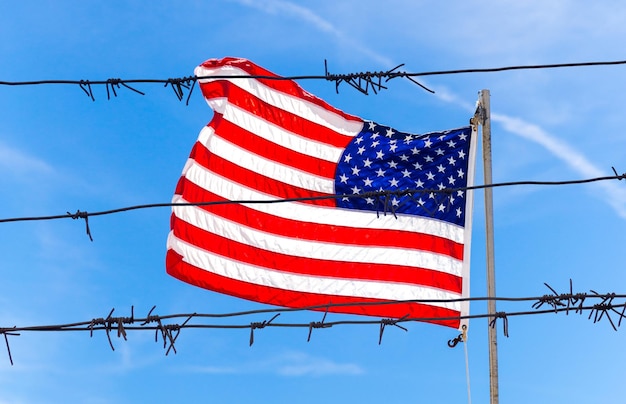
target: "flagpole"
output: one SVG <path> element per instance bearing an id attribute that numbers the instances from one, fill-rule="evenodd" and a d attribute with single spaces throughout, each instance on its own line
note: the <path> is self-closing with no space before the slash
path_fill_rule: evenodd
<path id="1" fill-rule="evenodd" d="M 485 191 L 486 250 L 487 260 L 487 294 L 490 299 L 488 301 L 488 313 L 492 319 L 496 312 L 496 302 L 492 298 L 496 297 L 495 283 L 494 233 L 493 224 L 493 195 L 492 188 L 486 186 Z M 479 102 L 477 112 L 479 115 L 479 121 L 482 126 L 483 158 L 484 184 L 487 185 L 492 184 L 491 128 L 490 117 L 490 91 L 485 89 L 479 92 Z M 497 344 L 497 335 L 496 328 L 489 326 L 488 331 L 490 383 L 490 404 L 499 404 L 498 373 Z"/>

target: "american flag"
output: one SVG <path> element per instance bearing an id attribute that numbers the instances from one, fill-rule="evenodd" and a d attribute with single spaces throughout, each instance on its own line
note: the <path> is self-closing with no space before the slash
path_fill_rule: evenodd
<path id="1" fill-rule="evenodd" d="M 203 288 L 264 303 L 297 308 L 330 305 L 322 310 L 392 318 L 427 318 L 429 322 L 457 328 L 465 323 L 457 318 L 469 314 L 468 302 L 440 301 L 469 297 L 469 249 L 472 197 L 464 188 L 472 184 L 475 135 L 471 127 L 417 135 L 403 132 L 344 113 L 302 89 L 295 81 L 270 79 L 278 76 L 242 58 L 209 59 L 195 69 L 203 95 L 215 113 L 213 119 L 200 133 L 178 183 L 172 202 L 185 203 L 240 201 L 230 204 L 173 207 L 166 263 L 167 272 L 178 279 Z M 417 304 L 408 300 L 436 300 Z M 232 76 L 265 76 L 261 78 L 241 78 Z"/>

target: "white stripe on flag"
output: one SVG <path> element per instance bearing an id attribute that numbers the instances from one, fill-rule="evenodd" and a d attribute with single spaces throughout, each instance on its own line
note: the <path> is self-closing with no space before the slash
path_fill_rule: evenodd
<path id="1" fill-rule="evenodd" d="M 342 279 L 303 275 L 273 270 L 240 262 L 202 250 L 179 239 L 171 232 L 168 238 L 168 246 L 179 254 L 184 257 L 184 261 L 204 270 L 210 267 L 210 272 L 222 276 L 257 285 L 308 293 L 390 300 L 412 300 L 416 299 L 425 300 L 441 300 L 458 299 L 461 295 L 433 288 L 406 284 L 376 281 L 366 281 L 354 279 Z M 436 302 L 427 304 L 458 311 L 460 306 L 458 302 Z"/>
<path id="2" fill-rule="evenodd" d="M 255 79 L 230 79 L 229 85 L 238 87 L 269 104 L 315 123 L 322 125 L 338 133 L 351 137 L 362 130 L 363 123 L 359 121 L 348 120 L 343 117 L 328 110 L 320 106 L 297 97 L 282 93 L 267 86 Z M 221 66 L 214 69 L 207 68 L 203 66 L 199 66 L 194 70 L 195 76 L 208 76 L 212 75 L 229 76 L 239 76 L 244 75 L 248 76 L 250 74 L 242 70 L 232 66 Z M 218 80 L 225 80 L 223 79 L 212 79 L 199 79 L 199 83 L 207 83 Z"/>
<path id="3" fill-rule="evenodd" d="M 377 216 L 376 212 L 318 206 L 294 202 L 283 202 L 279 204 L 242 204 L 252 209 L 269 214 L 299 221 L 356 228 L 384 229 L 405 231 L 442 237 L 462 244 L 464 236 L 464 228 L 445 222 L 413 215 L 381 213 Z M 275 196 L 265 194 L 235 183 L 216 174 L 199 165 L 190 158 L 185 166 L 184 176 L 190 181 L 212 193 L 229 200 L 277 200 Z M 181 197 L 175 196 L 172 202 L 177 202 Z"/>
<path id="4" fill-rule="evenodd" d="M 328 194 L 334 194 L 334 180 L 314 175 L 297 169 L 293 167 L 281 164 L 250 152 L 223 139 L 217 133 L 208 138 L 207 145 L 207 149 L 213 154 L 235 163 L 239 166 L 251 171 L 284 183 L 298 187 Z"/>
<path id="5" fill-rule="evenodd" d="M 308 139 L 286 130 L 279 126 L 264 120 L 258 116 L 229 103 L 223 113 L 223 118 L 241 128 L 271 142 L 303 154 L 334 163 L 338 162 L 342 154 L 344 149 Z"/>
<path id="6" fill-rule="evenodd" d="M 173 206 L 174 214 L 180 219 L 201 229 L 237 242 L 267 251 L 299 257 L 303 257 L 322 260 L 365 263 L 387 264 L 430 269 L 459 276 L 462 272 L 462 261 L 443 255 L 411 249 L 388 247 L 362 246 L 324 242 L 281 236 L 251 228 L 216 215 L 196 207 L 182 206 Z M 188 202 L 181 198 L 180 202 Z"/>

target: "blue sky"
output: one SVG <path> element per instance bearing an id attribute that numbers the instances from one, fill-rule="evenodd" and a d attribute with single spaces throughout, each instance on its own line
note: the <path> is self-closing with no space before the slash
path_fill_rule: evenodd
<path id="1" fill-rule="evenodd" d="M 620 50 L 626 35 L 626 8 L 604 0 L 581 6 L 567 1 L 482 1 L 476 2 L 376 1 L 237 1 L 171 2 L 1 2 L 0 7 L 0 80 L 159 78 L 188 76 L 205 59 L 227 56 L 245 57 L 281 75 L 323 74 L 325 58 L 332 73 L 388 69 L 404 62 L 407 72 L 622 59 Z M 464 348 L 449 349 L 446 342 L 458 333 L 445 327 L 408 323 L 409 333 L 389 327 L 379 347 L 377 326 L 339 327 L 315 331 L 307 344 L 307 329 L 257 329 L 254 346 L 248 347 L 248 330 L 183 330 L 177 342 L 177 355 L 167 355 L 150 332 L 129 332 L 128 341 L 113 339 L 116 351 L 110 351 L 105 333 L 27 333 L 9 339 L 15 366 L 11 366 L 0 339 L 0 403 L 76 402 L 111 403 L 183 401 L 300 403 L 329 402 L 467 402 Z M 161 85 L 136 85 L 146 96 L 122 89 L 108 102 L 104 87 L 94 87 L 95 103 L 76 86 L 0 87 L 0 177 L 2 218 L 62 214 L 79 210 L 92 212 L 145 203 L 168 202 L 197 135 L 213 114 L 197 90 L 187 106 Z M 349 113 L 416 133 L 467 125 L 480 89 L 491 90 L 494 182 L 533 180 L 552 181 L 588 178 L 625 171 L 626 139 L 623 134 L 624 68 L 619 66 L 428 77 L 422 81 L 437 92 L 433 96 L 408 81 L 394 80 L 381 94 L 365 96 L 344 85 L 336 95 L 333 82 L 301 81 L 302 87 Z M 82 221 L 67 220 L 0 224 L 0 326 L 22 326 L 67 323 L 105 317 L 113 307 L 116 315 L 145 315 L 156 304 L 155 313 L 254 311 L 265 306 L 192 287 L 166 275 L 164 265 L 170 210 L 162 208 L 89 218 L 94 243 L 89 241 Z M 589 291 L 625 293 L 623 229 L 626 224 L 626 184 L 613 181 L 595 184 L 558 187 L 523 186 L 494 189 L 497 294 L 505 297 L 548 294 L 544 282 L 565 293 L 572 278 L 575 292 Z M 617 402 L 622 395 L 623 330 L 615 332 L 605 320 L 595 325 L 586 316 L 560 314 L 509 318 L 509 339 L 498 329 L 501 402 Z M 472 402 L 488 401 L 487 320 L 471 321 L 468 347 Z M 479 192 L 475 200 L 471 295 L 486 296 L 483 198 Z M 284 322 L 320 321 L 319 312 L 281 315 Z M 530 304 L 498 304 L 500 311 L 530 310 Z M 485 313 L 486 305 L 474 302 L 472 313 Z M 352 317 L 330 314 L 332 321 Z M 243 322 L 268 320 L 263 315 Z"/>

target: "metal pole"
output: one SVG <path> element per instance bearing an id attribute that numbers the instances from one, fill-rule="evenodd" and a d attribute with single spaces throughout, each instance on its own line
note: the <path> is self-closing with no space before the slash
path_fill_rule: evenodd
<path id="1" fill-rule="evenodd" d="M 487 262 L 487 296 L 491 298 L 496 297 L 495 284 L 494 232 L 493 225 L 493 197 L 492 188 L 486 187 L 485 193 L 486 246 Z M 479 97 L 480 119 L 482 126 L 483 154 L 484 184 L 488 185 L 492 183 L 491 129 L 490 118 L 490 94 L 489 90 L 482 90 Z M 490 404 L 499 404 L 498 373 L 497 344 L 497 328 L 488 326 L 489 353 L 490 377 Z M 491 319 L 496 312 L 496 304 L 495 300 L 488 300 L 488 312 Z"/>

